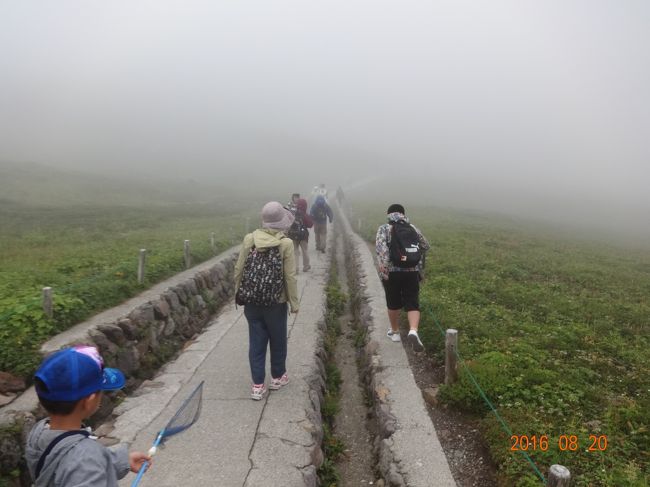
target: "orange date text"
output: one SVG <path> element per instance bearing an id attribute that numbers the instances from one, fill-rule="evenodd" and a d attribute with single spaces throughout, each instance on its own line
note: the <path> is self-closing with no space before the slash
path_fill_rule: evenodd
<path id="1" fill-rule="evenodd" d="M 581 444 L 589 452 L 605 451 L 608 446 L 608 442 L 607 435 L 599 435 L 589 434 L 587 440 L 581 439 L 576 435 L 571 435 L 563 434 L 558 437 L 556 442 L 557 446 L 560 451 L 577 451 L 581 448 Z M 549 445 L 552 441 L 548 435 L 511 435 L 510 440 L 511 442 L 510 451 L 548 451 Z"/>

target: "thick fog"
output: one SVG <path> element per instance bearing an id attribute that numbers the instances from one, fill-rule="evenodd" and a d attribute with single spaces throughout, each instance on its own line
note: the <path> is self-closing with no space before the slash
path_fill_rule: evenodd
<path id="1" fill-rule="evenodd" d="M 35 162 L 54 166 L 155 177 L 188 177 L 263 184 L 270 180 L 287 180 L 287 187 L 318 183 L 341 184 L 351 192 L 391 186 L 391 195 L 420 196 L 437 203 L 491 209 L 574 214 L 629 214 L 646 222 L 650 204 L 650 45 L 650 1 L 498 0 L 489 1 L 382 0 L 102 1 L 10 2 L 0 2 L 0 162 Z"/>

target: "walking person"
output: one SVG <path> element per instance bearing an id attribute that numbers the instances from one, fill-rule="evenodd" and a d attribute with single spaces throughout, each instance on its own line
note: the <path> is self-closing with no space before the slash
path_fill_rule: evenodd
<path id="1" fill-rule="evenodd" d="M 290 201 L 287 205 L 287 209 L 289 209 L 295 216 L 295 213 L 297 209 L 297 202 L 299 198 L 300 200 L 300 194 L 298 193 L 293 193 Z"/>
<path id="2" fill-rule="evenodd" d="M 324 183 L 320 183 L 320 184 L 314 187 L 311 192 L 311 201 L 312 205 L 313 205 L 318 197 L 318 196 L 322 196 L 325 200 L 327 203 L 328 196 L 328 192 Z"/>
<path id="3" fill-rule="evenodd" d="M 314 203 L 311 208 L 310 213 L 314 223 L 314 229 L 316 245 L 316 250 L 325 253 L 326 249 L 327 231 L 327 227 L 328 219 L 330 224 L 333 222 L 333 214 L 331 209 L 324 197 L 319 195 L 316 198 Z"/>
<path id="4" fill-rule="evenodd" d="M 308 252 L 309 228 L 313 228 L 313 223 L 312 219 L 307 213 L 307 201 L 301 197 L 296 200 L 295 220 L 286 235 L 292 239 L 294 246 L 294 250 L 296 265 L 296 273 L 298 273 L 300 256 L 302 250 L 303 266 L 303 272 L 309 271 L 311 267 Z"/>
<path id="5" fill-rule="evenodd" d="M 336 198 L 339 205 L 342 205 L 344 198 L 344 193 L 341 187 L 342 186 L 338 186 L 336 192 Z"/>
<path id="6" fill-rule="evenodd" d="M 265 385 L 265 367 L 267 347 L 270 347 L 271 377 L 268 389 L 277 390 L 288 384 L 289 380 L 286 369 L 287 343 L 287 315 L 289 306 L 292 313 L 297 313 L 299 308 L 296 275 L 296 265 L 292 240 L 284 235 L 294 221 L 294 215 L 278 202 L 269 202 L 262 209 L 262 227 L 245 236 L 235 269 L 236 304 L 244 305 L 244 314 L 248 322 L 249 332 L 249 358 L 252 380 L 251 399 L 260 401 L 268 391 Z"/>
<path id="7" fill-rule="evenodd" d="M 48 416 L 33 426 L 28 436 L 25 451 L 27 467 L 36 486 L 89 486 L 118 487 L 118 479 L 124 478 L 129 471 L 137 473 L 145 461 L 152 463 L 150 455 L 142 452 L 128 452 L 126 444 L 113 448 L 108 448 L 102 444 L 83 427 L 83 421 L 88 419 L 99 409 L 104 391 L 122 390 L 126 383 L 125 375 L 118 369 L 105 367 L 103 359 L 95 347 L 79 345 L 58 351 L 45 358 L 34 375 L 34 388 L 39 401 Z"/>
<path id="8" fill-rule="evenodd" d="M 402 308 L 406 311 L 409 325 L 407 340 L 412 346 L 414 351 L 419 352 L 425 350 L 418 334 L 420 316 L 419 303 L 419 284 L 421 277 L 420 272 L 424 255 L 430 246 L 427 240 L 415 226 L 411 225 L 409 220 L 406 216 L 404 207 L 399 204 L 391 204 L 387 211 L 387 223 L 382 225 L 378 229 L 376 237 L 376 251 L 378 260 L 379 274 L 385 291 L 390 327 L 386 335 L 393 341 L 397 342 L 401 341 L 398 324 L 399 315 Z"/>

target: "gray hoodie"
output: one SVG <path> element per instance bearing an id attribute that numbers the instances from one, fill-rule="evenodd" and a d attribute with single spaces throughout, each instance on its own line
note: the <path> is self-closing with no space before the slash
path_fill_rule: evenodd
<path id="1" fill-rule="evenodd" d="M 34 485 L 38 487 L 113 487 L 118 485 L 118 480 L 124 477 L 130 470 L 127 446 L 123 445 L 115 449 L 108 448 L 93 439 L 80 435 L 73 435 L 65 438 L 59 442 L 47 456 L 39 477 Z M 43 452 L 54 439 L 65 431 L 51 430 L 47 419 L 43 419 L 36 424 L 31 431 L 27 440 L 26 451 L 26 459 L 30 473 L 33 479 L 36 467 Z"/>

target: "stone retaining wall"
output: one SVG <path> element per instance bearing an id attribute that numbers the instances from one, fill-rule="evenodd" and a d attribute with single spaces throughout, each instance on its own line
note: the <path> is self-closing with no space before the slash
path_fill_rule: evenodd
<path id="1" fill-rule="evenodd" d="M 369 332 L 364 348 L 361 363 L 362 371 L 368 396 L 371 400 L 371 406 L 374 430 L 374 454 L 378 461 L 377 468 L 384 485 L 394 487 L 402 487 L 406 485 L 405 481 L 399 470 L 399 466 L 391 448 L 391 437 L 396 430 L 396 419 L 391 413 L 390 406 L 387 402 L 387 389 L 382 385 L 378 372 L 383 368 L 378 350 L 378 343 L 370 338 Z M 368 270 L 374 271 L 374 267 L 368 267 L 367 259 L 363 258 L 359 242 L 353 242 L 352 231 L 349 225 L 345 225 L 344 240 L 349 253 L 350 268 L 354 274 L 357 285 L 353 292 L 356 296 L 355 302 L 359 308 L 354 311 L 360 325 L 367 329 L 375 326 L 369 298 L 377 296 L 370 296 L 367 289 Z"/>
<path id="2" fill-rule="evenodd" d="M 107 365 L 121 369 L 127 377 L 126 392 L 134 389 L 144 380 L 152 378 L 156 370 L 174 356 L 184 344 L 198 335 L 218 309 L 232 297 L 234 291 L 233 274 L 238 253 L 235 248 L 166 282 L 170 286 L 165 289 L 159 285 L 128 302 L 132 305 L 130 310 L 120 306 L 117 313 L 105 312 L 56 337 L 41 348 L 44 355 L 66 346 L 81 343 L 92 343 L 98 347 Z M 28 433 L 35 421 L 44 416 L 32 386 L 7 406 L 0 408 L 0 486 L 31 485 L 23 460 L 23 447 Z M 93 418 L 93 423 L 102 422 L 111 416 L 115 405 L 124 397 L 124 391 L 112 394 L 105 394 L 100 410 Z"/>
<path id="3" fill-rule="evenodd" d="M 378 462 L 377 467 L 384 485 L 388 487 L 425 486 L 451 487 L 456 485 L 428 414 L 420 391 L 415 382 L 405 351 L 401 345 L 387 340 L 385 334 L 389 324 L 382 285 L 377 275 L 373 255 L 359 236 L 353 233 L 347 219 L 343 217 L 345 246 L 351 252 L 350 267 L 356 278 L 357 286 L 355 300 L 357 314 L 360 325 L 366 328 L 366 342 L 363 355 L 363 373 L 375 425 L 374 452 Z"/>

